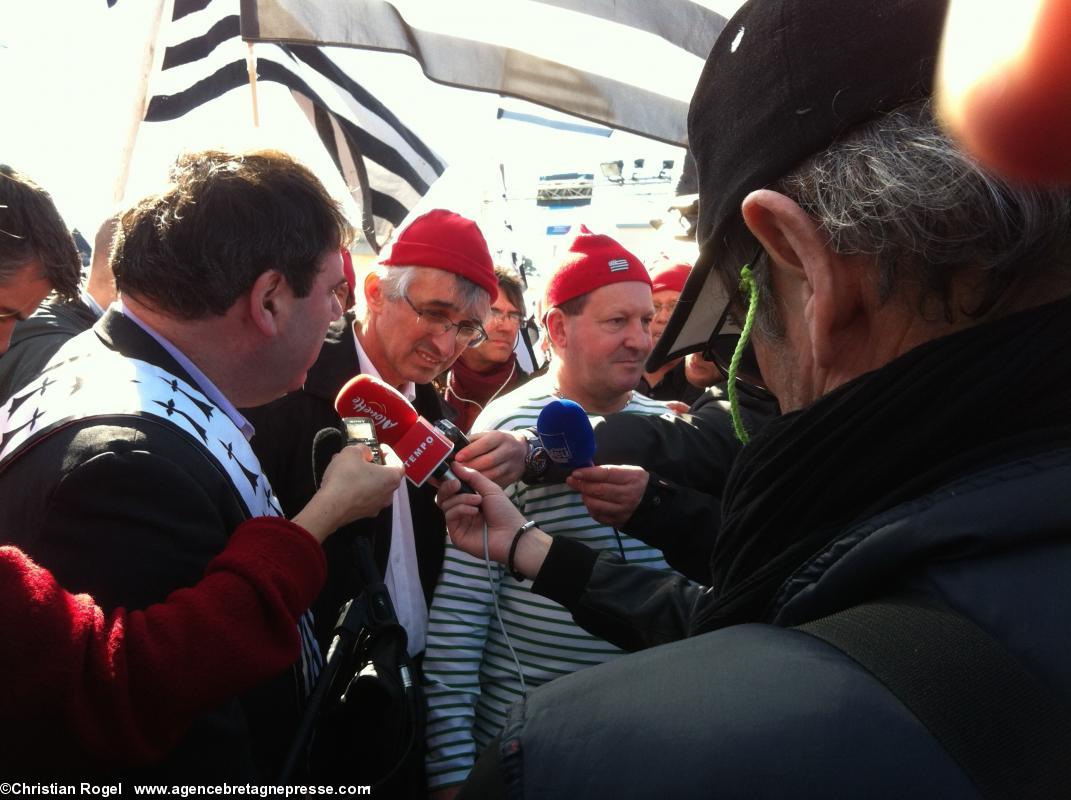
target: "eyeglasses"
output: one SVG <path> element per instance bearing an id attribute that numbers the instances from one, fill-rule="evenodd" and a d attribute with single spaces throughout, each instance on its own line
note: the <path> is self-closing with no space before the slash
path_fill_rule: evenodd
<path id="1" fill-rule="evenodd" d="M 713 362 L 724 376 L 728 377 L 731 363 L 741 338 L 741 326 L 732 313 L 733 300 L 729 299 L 702 352 L 703 357 Z M 756 398 L 766 400 L 770 398 L 771 394 L 762 376 L 751 341 L 744 344 L 736 374 L 738 387 L 745 393 Z M 749 263 L 754 265 L 762 252 L 760 248 Z"/>
<path id="2" fill-rule="evenodd" d="M 402 295 L 403 298 L 417 316 L 427 332 L 437 336 L 447 332 L 451 329 L 456 329 L 455 335 L 457 342 L 471 348 L 477 346 L 485 341 L 487 337 L 486 331 L 480 325 L 474 325 L 468 322 L 454 322 L 443 313 L 435 311 L 418 309 L 407 296 Z"/>
<path id="3" fill-rule="evenodd" d="M 654 312 L 656 316 L 664 311 L 671 315 L 677 306 L 677 301 L 675 300 L 664 304 L 656 303 L 653 304 Z"/>
<path id="4" fill-rule="evenodd" d="M 490 310 L 490 320 L 496 322 L 500 323 L 504 320 L 508 320 L 512 324 L 520 325 L 523 320 L 523 315 L 519 312 L 504 312 L 493 307 Z"/>

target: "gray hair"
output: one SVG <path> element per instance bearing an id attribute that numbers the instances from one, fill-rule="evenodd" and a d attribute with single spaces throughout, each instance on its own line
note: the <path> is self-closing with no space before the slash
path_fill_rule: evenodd
<path id="1" fill-rule="evenodd" d="M 408 291 L 413 281 L 424 271 L 437 268 L 414 266 L 393 266 L 375 265 L 374 270 L 379 277 L 385 296 L 391 300 L 400 300 L 403 296 L 408 297 Z M 462 313 L 482 322 L 487 318 L 490 312 L 490 297 L 486 290 L 468 279 L 458 274 L 450 273 L 454 278 Z"/>
<path id="2" fill-rule="evenodd" d="M 999 314 L 1022 293 L 1051 280 L 1067 280 L 1071 275 L 1071 191 L 1012 185 L 986 173 L 939 129 L 928 99 L 900 107 L 853 130 L 799 166 L 772 187 L 791 198 L 816 221 L 835 253 L 874 257 L 879 300 L 884 303 L 907 286 L 916 289 L 921 312 L 928 316 L 937 307 L 951 323 L 961 314 L 976 319 Z M 724 270 L 738 270 L 756 244 L 739 218 L 727 233 L 724 257 L 718 259 Z M 953 287 L 956 277 L 971 267 L 979 270 L 980 280 L 972 305 L 956 308 Z M 764 331 L 775 335 L 781 329 L 774 304 L 762 301 L 759 321 Z M 768 270 L 757 270 L 760 296 L 769 297 Z"/>

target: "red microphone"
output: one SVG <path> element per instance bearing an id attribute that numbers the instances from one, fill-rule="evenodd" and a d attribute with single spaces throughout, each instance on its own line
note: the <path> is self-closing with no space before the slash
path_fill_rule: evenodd
<path id="1" fill-rule="evenodd" d="M 444 480 L 457 479 L 446 462 L 455 450 L 455 443 L 436 427 L 418 414 L 406 398 L 394 388 L 369 375 L 357 375 L 340 390 L 335 402 L 336 410 L 342 418 L 361 416 L 371 418 L 380 441 L 391 446 L 403 463 L 407 478 L 415 485 L 420 486 L 431 476 Z"/>

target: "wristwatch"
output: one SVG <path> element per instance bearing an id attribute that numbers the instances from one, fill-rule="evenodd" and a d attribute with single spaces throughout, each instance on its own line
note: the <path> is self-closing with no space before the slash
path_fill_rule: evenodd
<path id="1" fill-rule="evenodd" d="M 534 429 L 528 428 L 520 431 L 526 442 L 527 448 L 524 460 L 524 472 L 520 480 L 526 483 L 537 483 L 545 474 L 549 464 L 549 458 L 540 438 Z"/>

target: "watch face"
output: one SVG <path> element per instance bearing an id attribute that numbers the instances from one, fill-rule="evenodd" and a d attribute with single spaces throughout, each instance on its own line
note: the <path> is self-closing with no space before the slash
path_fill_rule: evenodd
<path id="1" fill-rule="evenodd" d="M 541 474 L 546 470 L 549 460 L 546 451 L 540 447 L 536 447 L 530 452 L 526 458 L 526 464 L 527 470 L 536 474 Z"/>

